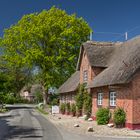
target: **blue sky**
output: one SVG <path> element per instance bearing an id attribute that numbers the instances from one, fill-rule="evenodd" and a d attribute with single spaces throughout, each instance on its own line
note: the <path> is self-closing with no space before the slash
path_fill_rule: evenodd
<path id="1" fill-rule="evenodd" d="M 0 0 L 0 36 L 4 35 L 3 34 L 3 30 L 13 24 L 17 22 L 23 15 L 35 12 L 39 12 L 43 10 L 44 9 L 48 9 L 52 6 L 54 5 L 62 9 L 66 10 L 68 14 L 76 13 L 78 17 L 82 17 L 87 21 L 94 32 L 93 36 L 93 40 L 104 41 L 124 41 L 124 34 L 127 30 L 128 32 L 128 39 L 140 34 L 140 0 Z"/>

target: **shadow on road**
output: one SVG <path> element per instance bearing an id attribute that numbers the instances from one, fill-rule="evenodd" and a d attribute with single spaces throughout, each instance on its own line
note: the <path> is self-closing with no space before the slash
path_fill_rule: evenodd
<path id="1" fill-rule="evenodd" d="M 43 137 L 41 135 L 36 133 L 37 131 L 41 131 L 40 130 L 39 128 L 33 128 L 33 126 L 26 126 L 18 124 L 19 125 L 15 124 L 11 124 L 11 120 L 12 120 L 16 117 L 20 115 L 18 112 L 19 111 L 14 111 L 17 112 L 11 115 L 10 113 L 4 114 L 1 116 L 0 117 L 0 140 L 12 140 L 10 139 L 15 140 L 17 138 L 23 138 L 27 139 L 29 138 L 34 139 Z M 10 110 L 25 109 L 31 109 L 34 107 L 20 106 L 8 106 L 6 107 Z"/>
<path id="2" fill-rule="evenodd" d="M 36 135 L 35 131 L 36 131 L 38 130 L 31 127 L 17 126 L 16 125 L 14 126 L 9 125 L 9 121 L 5 119 L 8 117 L 0 117 L 0 127 L 1 125 L 0 130 L 0 140 L 6 140 L 13 139 L 13 140 L 17 138 L 35 138 L 33 139 L 37 138 L 41 138 L 43 136 L 37 135 Z M 8 118 L 10 117 L 9 115 Z"/>
<path id="3" fill-rule="evenodd" d="M 18 138 L 40 138 L 43 137 L 35 134 L 36 129 L 27 127 L 20 127 L 14 126 L 10 126 L 9 129 L 11 130 L 5 138 L 4 140 Z"/>

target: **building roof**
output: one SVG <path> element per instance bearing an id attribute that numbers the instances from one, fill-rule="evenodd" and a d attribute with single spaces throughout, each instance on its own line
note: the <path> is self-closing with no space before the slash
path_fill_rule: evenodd
<path id="1" fill-rule="evenodd" d="M 136 37 L 123 43 L 114 43 L 110 48 L 110 52 L 108 49 L 106 52 L 106 46 L 103 46 L 102 50 L 101 48 L 98 56 L 97 53 L 95 58 L 95 55 L 92 56 L 91 59 L 89 57 L 89 61 L 94 61 L 98 63 L 99 62 L 99 67 L 100 65 L 102 66 L 106 66 L 107 68 L 95 77 L 92 82 L 87 86 L 90 87 L 97 87 L 111 85 L 122 84 L 129 83 L 131 80 L 134 74 L 139 70 L 140 70 L 140 36 Z M 104 58 L 96 58 L 97 56 L 102 57 L 106 57 Z M 95 53 L 97 52 L 98 54 L 98 51 L 93 51 L 91 51 Z M 96 47 L 92 47 L 96 49 Z M 106 56 L 107 54 L 108 56 L 108 57 Z M 100 62 L 99 61 L 99 60 L 102 61 Z M 113 50 L 112 48 L 113 46 Z M 92 66 L 94 66 L 93 64 Z"/>
<path id="2" fill-rule="evenodd" d="M 80 77 L 80 73 L 81 72 L 77 71 L 73 74 L 72 74 L 70 78 L 62 85 L 60 87 L 58 90 L 58 93 L 65 93 L 74 91 L 78 88 Z"/>
<path id="3" fill-rule="evenodd" d="M 108 67 L 109 65 L 109 61 L 111 56 L 112 56 L 115 49 L 114 45 L 115 46 L 116 46 L 122 43 L 103 42 L 88 41 L 82 45 L 80 51 L 79 57 L 77 65 L 77 70 L 80 70 L 80 66 L 82 58 L 82 56 L 85 49 L 86 55 L 87 53 L 87 57 L 91 66 L 98 67 Z"/>

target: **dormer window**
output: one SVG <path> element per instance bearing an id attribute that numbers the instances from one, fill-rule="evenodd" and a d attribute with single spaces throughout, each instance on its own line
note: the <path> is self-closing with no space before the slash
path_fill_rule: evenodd
<path id="1" fill-rule="evenodd" d="M 83 73 L 83 81 L 85 84 L 88 80 L 88 73 L 86 69 Z"/>

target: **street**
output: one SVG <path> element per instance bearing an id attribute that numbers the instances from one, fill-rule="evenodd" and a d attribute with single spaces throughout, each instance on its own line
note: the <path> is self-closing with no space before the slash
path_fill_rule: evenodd
<path id="1" fill-rule="evenodd" d="M 74 134 L 74 133 L 66 131 L 67 130 L 60 128 L 62 127 L 57 127 L 55 126 L 43 116 L 38 112 L 34 110 L 34 107 L 26 105 L 14 105 L 9 107 L 11 110 L 12 111 L 8 114 L 3 116 L 0 116 L 0 140 L 127 140 L 138 139 L 136 138 L 121 138 L 97 137 Z"/>

